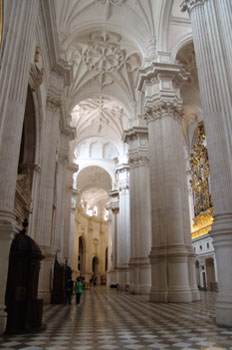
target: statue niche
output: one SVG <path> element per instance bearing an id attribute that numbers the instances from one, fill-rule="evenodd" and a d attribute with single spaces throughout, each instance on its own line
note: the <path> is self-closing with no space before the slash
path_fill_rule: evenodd
<path id="1" fill-rule="evenodd" d="M 6 333 L 19 333 L 36 329 L 40 329 L 42 326 L 43 300 L 37 298 L 39 275 L 40 265 L 40 261 L 44 258 L 39 247 L 33 239 L 26 234 L 26 228 L 28 225 L 26 218 L 23 223 L 23 229 L 17 234 L 12 242 L 10 252 L 7 286 L 5 298 L 6 310 L 8 315 L 7 320 Z"/>

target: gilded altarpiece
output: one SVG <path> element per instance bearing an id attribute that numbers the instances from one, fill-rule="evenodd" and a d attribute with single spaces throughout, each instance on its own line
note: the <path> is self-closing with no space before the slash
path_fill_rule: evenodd
<path id="1" fill-rule="evenodd" d="M 192 239 L 202 236 L 206 234 L 211 230 L 211 226 L 213 222 L 213 201 L 211 192 L 210 187 L 210 170 L 208 158 L 208 153 L 206 145 L 206 140 L 204 127 L 203 122 L 199 122 L 197 128 L 197 138 L 193 148 L 193 151 L 190 155 L 191 178 L 190 182 L 192 187 L 194 208 L 194 231 L 192 234 Z"/>

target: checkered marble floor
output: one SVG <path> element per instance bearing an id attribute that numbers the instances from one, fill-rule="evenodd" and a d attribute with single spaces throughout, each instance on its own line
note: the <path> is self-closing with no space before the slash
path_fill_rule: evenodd
<path id="1" fill-rule="evenodd" d="M 76 307 L 74 297 L 71 305 L 45 305 L 44 310 L 44 321 L 47 325 L 47 329 L 40 333 L 9 336 L 0 337 L 0 350 L 70 350 L 90 350 L 94 349 L 115 350 L 152 350 L 156 349 L 165 350 L 215 350 L 232 349 L 232 329 L 216 327 L 214 309 L 216 293 L 210 292 L 201 292 L 202 301 L 188 304 L 155 304 L 148 302 L 148 298 L 144 296 L 136 296 L 103 287 L 93 287 L 85 291 L 80 305 Z"/>

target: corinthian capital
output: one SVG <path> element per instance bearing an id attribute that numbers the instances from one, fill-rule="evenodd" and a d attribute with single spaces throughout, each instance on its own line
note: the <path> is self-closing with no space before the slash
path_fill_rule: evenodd
<path id="1" fill-rule="evenodd" d="M 145 107 L 145 119 L 149 122 L 157 120 L 166 117 L 171 117 L 180 122 L 181 122 L 183 116 L 182 101 L 174 100 L 167 101 L 163 100 L 158 100 L 154 101 L 148 101 Z"/>
<path id="2" fill-rule="evenodd" d="M 184 0 L 182 4 L 181 2 L 180 8 L 181 6 L 181 11 L 183 12 L 188 11 L 189 14 L 193 8 L 200 5 L 204 5 L 205 2 L 209 0 L 185 0 L 185 2 Z"/>

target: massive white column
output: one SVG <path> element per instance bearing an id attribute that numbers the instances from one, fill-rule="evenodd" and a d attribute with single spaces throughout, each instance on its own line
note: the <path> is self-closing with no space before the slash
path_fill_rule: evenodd
<path id="1" fill-rule="evenodd" d="M 5 330 L 6 316 L 4 303 L 8 264 L 9 250 L 15 223 L 14 206 L 14 201 L 19 154 L 26 100 L 33 41 L 36 27 L 39 3 L 37 0 L 28 1 L 23 0 L 21 1 L 10 1 L 6 2 L 3 44 L 1 52 L 0 87 L 0 193 L 0 297 L 0 334 Z"/>
<path id="2" fill-rule="evenodd" d="M 232 117 L 232 109 L 231 88 L 232 74 L 231 61 L 232 45 L 230 40 L 232 23 L 231 24 L 232 9 L 232 5 L 231 1 L 223 0 L 188 0 L 183 2 L 182 9 L 189 11 L 192 23 L 194 44 L 198 71 L 199 83 L 204 116 L 204 120 L 209 158 L 214 206 L 214 222 L 211 234 L 215 250 L 217 263 L 219 291 L 216 306 L 216 321 L 219 325 L 232 326 L 232 273 L 231 269 L 232 261 L 232 154 Z"/>
<path id="3" fill-rule="evenodd" d="M 138 89 L 143 89 L 145 96 L 145 110 L 148 123 L 149 139 L 149 149 L 151 189 L 152 231 L 152 249 L 150 255 L 152 270 L 152 284 L 150 296 L 150 300 L 156 302 L 190 302 L 199 298 L 199 293 L 193 279 L 195 275 L 195 269 L 192 263 L 193 251 L 191 243 L 186 172 L 181 126 L 182 112 L 182 100 L 180 96 L 180 86 L 184 77 L 182 69 L 178 65 L 170 64 L 153 63 L 150 67 L 140 71 L 138 83 Z"/>
<path id="4" fill-rule="evenodd" d="M 66 184 L 65 199 L 65 203 L 64 226 L 64 259 L 68 261 L 68 265 L 72 267 L 73 254 L 74 246 L 74 224 L 76 204 L 75 195 L 75 191 L 73 185 L 73 174 L 78 171 L 78 165 L 77 165 L 73 163 L 69 163 L 67 169 Z"/>
<path id="5" fill-rule="evenodd" d="M 122 164 L 116 167 L 116 172 L 118 180 L 119 200 L 118 226 L 117 247 L 117 276 L 118 288 L 121 290 L 126 290 L 129 283 L 129 270 L 130 248 L 130 207 L 129 184 L 129 164 Z"/>
<path id="6" fill-rule="evenodd" d="M 36 234 L 36 239 L 40 246 L 45 257 L 41 264 L 41 271 L 39 281 L 39 296 L 44 299 L 45 304 L 46 303 L 50 302 L 51 284 L 51 279 L 54 259 L 56 253 L 54 249 L 55 245 L 55 232 L 56 214 L 55 199 L 56 191 L 55 191 L 58 154 L 59 130 L 59 102 L 50 96 L 48 96 L 47 100 L 46 115 L 46 119 L 44 124 L 42 160 L 41 166 L 40 189 L 37 200 L 38 200 L 37 212 L 35 216 L 36 223 L 35 226 L 37 231 Z"/>
<path id="7" fill-rule="evenodd" d="M 108 242 L 110 246 L 109 252 L 110 256 L 108 255 L 109 256 L 110 266 L 108 269 L 107 278 L 107 283 L 109 286 L 113 284 L 116 285 L 117 283 L 117 277 L 118 255 L 118 225 L 119 203 L 119 193 L 117 190 L 113 190 L 109 192 L 110 202 L 109 209 L 110 207 L 111 213 L 111 224 L 109 228 L 110 229 L 109 236 L 109 240 Z"/>
<path id="8" fill-rule="evenodd" d="M 149 160 L 148 151 L 148 128 L 145 126 L 136 126 L 124 132 L 124 142 L 128 143 L 129 147 L 130 180 L 130 224 L 131 230 L 130 245 L 131 249 L 130 258 L 130 292 L 138 294 L 147 294 L 150 292 L 151 282 L 151 266 L 149 256 L 151 248 L 151 213 L 150 190 Z"/>
<path id="9" fill-rule="evenodd" d="M 67 250 L 69 241 L 66 237 L 64 230 L 65 207 L 66 187 L 66 182 L 67 170 L 69 158 L 69 136 L 62 133 L 60 135 L 60 143 L 59 147 L 55 178 L 55 197 L 54 204 L 56 212 L 55 220 L 54 245 L 54 250 L 59 252 L 58 255 L 59 261 L 65 263 L 64 254 Z"/>

